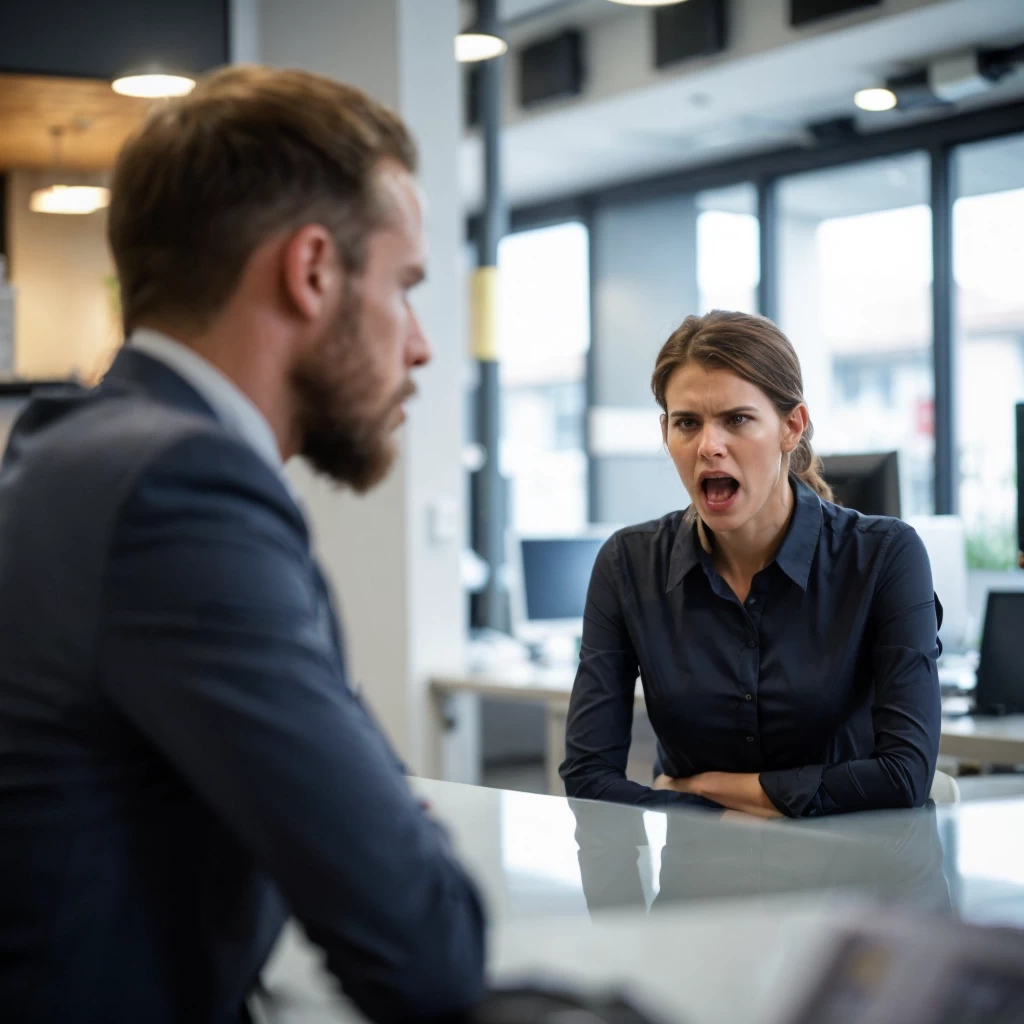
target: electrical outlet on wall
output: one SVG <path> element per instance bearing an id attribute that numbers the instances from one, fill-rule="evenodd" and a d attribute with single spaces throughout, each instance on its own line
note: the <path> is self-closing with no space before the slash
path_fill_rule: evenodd
<path id="1" fill-rule="evenodd" d="M 455 498 L 449 495 L 441 495 L 430 501 L 427 506 L 427 535 L 429 543 L 436 546 L 445 546 L 457 542 L 459 530 L 459 503 Z"/>

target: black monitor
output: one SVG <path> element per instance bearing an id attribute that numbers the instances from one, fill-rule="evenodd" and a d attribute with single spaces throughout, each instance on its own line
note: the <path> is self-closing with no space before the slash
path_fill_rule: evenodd
<path id="1" fill-rule="evenodd" d="M 1016 455 L 1017 507 L 1018 563 L 1020 568 L 1024 570 L 1024 486 L 1022 486 L 1022 473 L 1024 473 L 1024 402 L 1016 405 Z"/>
<path id="2" fill-rule="evenodd" d="M 824 478 L 834 491 L 836 503 L 867 515 L 900 518 L 901 510 L 898 452 L 826 456 L 822 460 Z"/>
<path id="3" fill-rule="evenodd" d="M 999 714 L 1024 713 L 1024 664 L 1022 664 L 1019 639 L 1024 616 L 1024 592 L 992 591 L 988 595 L 975 694 L 975 709 L 978 714 Z"/>

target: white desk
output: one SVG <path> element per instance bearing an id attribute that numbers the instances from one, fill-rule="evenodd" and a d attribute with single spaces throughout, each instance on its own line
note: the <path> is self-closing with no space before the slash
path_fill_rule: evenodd
<path id="1" fill-rule="evenodd" d="M 630 985 L 670 1022 L 772 1024 L 783 1019 L 829 952 L 829 940 L 859 905 L 884 906 L 976 922 L 1024 927 L 1024 800 L 965 804 L 950 808 L 840 816 L 815 822 L 727 820 L 706 812 L 661 812 L 415 779 L 413 785 L 451 830 L 454 844 L 483 891 L 490 921 L 489 972 L 498 981 L 533 973 L 604 985 Z M 345 1008 L 319 967 L 319 959 L 295 928 L 288 929 L 262 977 L 276 997 L 274 1024 L 309 1024 L 360 1019 Z"/>
<path id="2" fill-rule="evenodd" d="M 992 764 L 1013 765 L 1024 765 L 1024 715 L 1019 714 L 1002 717 L 971 717 L 943 719 L 940 752 L 954 758 Z"/>
<path id="3" fill-rule="evenodd" d="M 575 675 L 575 665 L 541 666 L 524 660 L 456 674 L 438 676 L 430 681 L 439 719 L 437 727 L 443 729 L 448 716 L 444 709 L 445 703 L 456 694 L 544 704 L 546 713 L 545 764 L 548 794 L 561 795 L 564 791 L 557 772 L 564 755 L 565 726 L 569 700 Z M 939 753 L 957 759 L 1004 765 L 1024 765 L 1024 714 L 1001 717 L 973 717 L 943 718 Z M 643 692 L 638 682 L 634 707 L 644 708 Z"/>
<path id="4" fill-rule="evenodd" d="M 442 730 L 451 717 L 445 707 L 449 699 L 457 695 L 470 695 L 511 701 L 543 704 L 545 711 L 545 769 L 547 792 L 552 795 L 564 795 L 564 790 L 557 770 L 564 756 L 565 732 L 568 706 L 575 675 L 575 665 L 542 666 L 523 661 L 510 663 L 499 668 L 481 669 L 461 675 L 443 675 L 431 679 L 431 687 Z M 633 707 L 643 709 L 645 705 L 642 689 L 638 681 Z"/>

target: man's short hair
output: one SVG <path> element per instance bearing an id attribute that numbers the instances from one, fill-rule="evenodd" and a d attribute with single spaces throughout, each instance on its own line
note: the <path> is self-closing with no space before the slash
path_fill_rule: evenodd
<path id="1" fill-rule="evenodd" d="M 154 111 L 121 149 L 114 173 L 107 234 L 119 277 L 125 333 L 150 318 L 163 325 L 202 329 L 230 297 L 252 252 L 270 236 L 317 222 L 331 230 L 346 268 L 356 273 L 363 268 L 367 237 L 388 215 L 377 196 L 374 172 L 382 160 L 392 159 L 414 173 L 417 159 L 414 141 L 399 117 L 360 90 L 311 72 L 233 65 L 202 80 L 189 96 L 169 102 Z"/>

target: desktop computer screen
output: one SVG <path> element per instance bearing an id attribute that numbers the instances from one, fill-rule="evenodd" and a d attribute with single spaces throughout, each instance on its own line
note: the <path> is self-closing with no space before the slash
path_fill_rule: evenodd
<path id="1" fill-rule="evenodd" d="M 27 395 L 0 392 L 0 459 L 6 447 L 9 434 L 28 397 Z"/>
<path id="2" fill-rule="evenodd" d="M 931 565 L 933 588 L 943 606 L 943 621 L 939 634 L 946 654 L 961 652 L 967 649 L 975 638 L 971 626 L 968 599 L 968 574 L 964 523 L 958 515 L 909 517 L 907 521 L 916 531 L 924 544 Z"/>
<path id="3" fill-rule="evenodd" d="M 838 504 L 866 515 L 901 517 L 901 507 L 898 453 L 894 451 L 885 453 L 830 455 L 822 458 L 823 476 L 833 489 Z"/>
<path id="4" fill-rule="evenodd" d="M 515 537 L 510 546 L 512 630 L 521 639 L 528 642 L 560 634 L 580 633 L 588 586 L 594 564 L 602 546 L 611 534 L 612 529 L 597 527 L 575 534 Z"/>
<path id="5" fill-rule="evenodd" d="M 1022 473 L 1024 473 L 1024 403 L 1016 404 L 1016 469 L 1017 491 L 1017 506 L 1018 564 L 1024 570 L 1024 486 L 1022 486 Z"/>
<path id="6" fill-rule="evenodd" d="M 1024 592 L 992 591 L 988 596 L 975 695 L 976 712 L 980 714 L 1009 714 L 1024 713 L 1024 668 L 1021 663 L 1020 640 L 1021 625 L 1024 621 Z"/>

